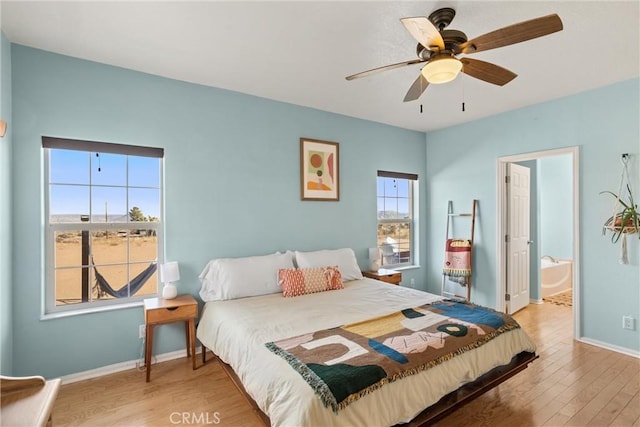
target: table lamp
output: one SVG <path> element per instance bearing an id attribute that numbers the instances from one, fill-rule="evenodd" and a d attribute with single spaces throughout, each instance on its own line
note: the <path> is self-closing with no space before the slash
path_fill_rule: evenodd
<path id="1" fill-rule="evenodd" d="M 170 262 L 164 263 L 160 265 L 160 279 L 164 284 L 162 295 L 163 299 L 174 299 L 177 295 L 177 290 L 176 286 L 172 282 L 179 281 L 180 277 L 178 262 Z"/>
<path id="2" fill-rule="evenodd" d="M 374 248 L 369 248 L 369 252 L 370 268 L 371 271 L 377 271 L 380 267 L 380 249 L 377 247 L 372 247 Z"/>

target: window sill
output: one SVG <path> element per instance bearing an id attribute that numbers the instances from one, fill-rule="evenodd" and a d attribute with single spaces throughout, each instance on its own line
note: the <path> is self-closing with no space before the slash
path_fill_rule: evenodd
<path id="1" fill-rule="evenodd" d="M 142 307 L 144 304 L 143 299 L 138 301 L 128 302 L 126 303 L 84 308 L 73 310 L 61 311 L 42 314 L 39 320 L 51 320 L 82 315 L 124 309 Z M 153 297 L 151 294 L 149 298 Z"/>
<path id="2" fill-rule="evenodd" d="M 396 266 L 398 267 L 390 266 L 383 266 L 380 268 L 393 270 L 397 271 L 401 271 L 417 269 L 421 268 L 421 266 L 419 265 L 406 265 L 402 266 Z"/>

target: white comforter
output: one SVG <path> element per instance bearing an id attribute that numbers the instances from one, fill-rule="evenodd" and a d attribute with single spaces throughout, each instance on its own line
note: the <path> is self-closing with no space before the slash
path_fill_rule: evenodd
<path id="1" fill-rule="evenodd" d="M 287 362 L 267 349 L 264 344 L 270 342 L 391 313 L 441 299 L 436 295 L 367 279 L 345 283 L 345 289 L 289 298 L 285 298 L 280 294 L 206 303 L 197 331 L 198 339 L 234 369 L 250 395 L 275 426 L 385 426 L 409 421 L 425 408 L 435 403 L 444 395 L 495 367 L 508 363 L 515 354 L 524 351 L 535 352 L 535 343 L 520 329 L 505 332 L 486 344 L 430 369 L 388 384 L 352 403 L 336 414 L 329 408 L 325 408 L 312 389 Z"/>

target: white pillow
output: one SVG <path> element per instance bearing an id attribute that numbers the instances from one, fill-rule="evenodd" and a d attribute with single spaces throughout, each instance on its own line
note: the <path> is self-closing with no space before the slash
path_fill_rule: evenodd
<path id="1" fill-rule="evenodd" d="M 235 258 L 214 259 L 208 262 L 199 277 L 202 284 L 200 295 L 203 301 L 227 300 L 283 292 L 278 282 L 278 270 L 294 268 L 292 252 L 288 251 L 283 254 L 277 252 L 271 255 Z"/>
<path id="2" fill-rule="evenodd" d="M 363 277 L 355 256 L 354 251 L 350 248 L 343 248 L 334 250 L 323 250 L 311 252 L 295 252 L 295 258 L 298 268 L 303 268 L 322 267 L 326 266 L 337 265 L 344 281 L 363 279 Z"/>

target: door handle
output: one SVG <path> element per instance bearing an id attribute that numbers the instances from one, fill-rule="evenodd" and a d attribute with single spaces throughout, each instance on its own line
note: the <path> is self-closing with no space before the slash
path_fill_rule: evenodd
<path id="1" fill-rule="evenodd" d="M 531 240 L 528 240 L 527 243 L 529 245 L 533 244 L 535 242 Z"/>

